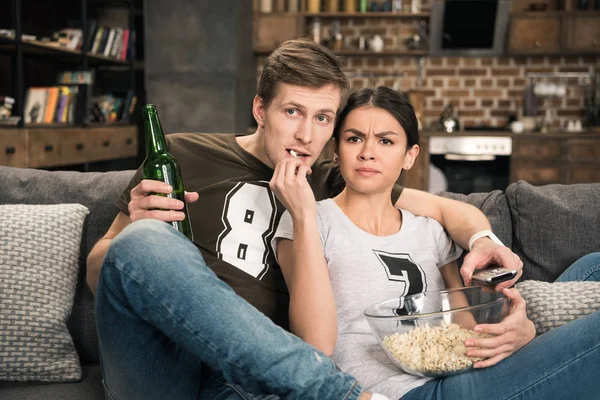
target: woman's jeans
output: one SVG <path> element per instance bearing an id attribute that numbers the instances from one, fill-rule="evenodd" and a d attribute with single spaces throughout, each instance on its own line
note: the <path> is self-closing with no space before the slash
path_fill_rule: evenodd
<path id="1" fill-rule="evenodd" d="M 96 317 L 105 388 L 107 399 L 122 400 L 185 399 L 320 399 L 358 399 L 362 390 L 354 378 L 339 371 L 333 362 L 321 352 L 279 327 L 236 294 L 208 268 L 196 246 L 167 224 L 156 220 L 143 220 L 131 224 L 114 239 L 104 261 L 96 295 Z"/>
<path id="2" fill-rule="evenodd" d="M 600 391 L 600 381 L 598 377 L 598 366 L 600 366 L 600 311 L 591 314 L 571 322 L 541 335 L 512 355 L 494 366 L 428 382 L 404 395 L 402 400 L 425 399 L 484 399 L 488 400 L 503 399 L 548 399 L 557 400 L 592 399 L 597 398 Z M 559 277 L 557 281 L 574 281 L 579 280 L 596 281 L 600 279 L 600 253 L 592 253 L 578 260 Z"/>
<path id="3" fill-rule="evenodd" d="M 556 282 L 579 281 L 600 281 L 600 252 L 595 252 L 582 257 L 565 270 L 556 280 Z"/>

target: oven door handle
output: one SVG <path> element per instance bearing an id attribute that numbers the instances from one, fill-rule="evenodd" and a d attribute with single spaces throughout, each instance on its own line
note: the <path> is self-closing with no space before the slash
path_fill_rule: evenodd
<path id="1" fill-rule="evenodd" d="M 496 159 L 496 156 L 492 154 L 484 154 L 470 155 L 464 154 L 448 153 L 444 156 L 446 160 L 467 161 L 492 161 Z"/>

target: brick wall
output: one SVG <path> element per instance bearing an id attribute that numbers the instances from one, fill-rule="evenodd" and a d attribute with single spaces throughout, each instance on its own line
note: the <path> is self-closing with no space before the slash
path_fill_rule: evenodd
<path id="1" fill-rule="evenodd" d="M 597 68 L 600 63 L 600 57 L 540 57 L 496 57 L 476 58 L 454 57 L 425 57 L 424 62 L 422 86 L 425 91 L 426 97 L 422 123 L 424 127 L 429 127 L 438 120 L 444 106 L 451 102 L 457 110 L 461 122 L 465 127 L 480 124 L 504 127 L 510 114 L 517 114 L 521 111 L 523 94 L 527 83 L 526 74 L 530 72 L 548 73 L 553 72 L 588 72 L 590 68 Z M 347 68 L 352 74 L 351 82 L 353 87 L 385 85 L 405 90 L 417 87 L 417 69 L 415 60 L 408 58 L 376 58 L 354 57 L 348 60 Z M 564 127 L 568 120 L 585 117 L 584 100 L 586 89 L 579 87 L 577 79 L 568 79 L 566 96 L 555 100 L 558 117 L 554 125 Z M 360 74 L 390 73 L 389 71 L 406 74 L 404 78 L 375 77 L 361 78 Z M 539 115 L 544 112 L 540 108 Z"/>
<path id="2" fill-rule="evenodd" d="M 548 73 L 553 72 L 586 72 L 600 66 L 600 56 L 473 57 L 427 57 L 423 61 L 421 88 L 425 90 L 426 98 L 422 126 L 429 127 L 437 121 L 445 105 L 451 103 L 456 107 L 462 125 L 467 126 L 481 124 L 504 127 L 510 114 L 517 114 L 521 110 L 523 93 L 527 83 L 526 74 L 530 72 Z M 403 91 L 418 87 L 417 57 L 385 56 L 347 56 L 345 69 L 349 76 L 353 88 L 382 85 L 390 86 Z M 405 50 L 405 39 L 416 32 L 418 20 L 387 18 L 357 18 L 340 20 L 345 45 L 355 45 L 360 35 L 370 36 L 378 34 L 384 38 L 385 50 Z M 554 126 L 566 126 L 567 120 L 585 117 L 584 100 L 586 89 L 578 87 L 576 80 L 569 80 L 566 96 L 555 101 L 559 115 Z M 258 57 L 258 77 L 265 57 Z M 328 24 L 324 21 L 324 37 L 328 35 Z M 539 110 L 540 116 L 544 110 Z"/>

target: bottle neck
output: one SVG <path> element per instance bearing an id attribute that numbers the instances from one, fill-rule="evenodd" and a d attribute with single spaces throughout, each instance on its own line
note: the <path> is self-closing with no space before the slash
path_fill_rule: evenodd
<path id="1" fill-rule="evenodd" d="M 146 155 L 155 154 L 161 154 L 167 152 L 166 140 L 156 111 L 145 110 L 144 114 L 145 124 Z"/>

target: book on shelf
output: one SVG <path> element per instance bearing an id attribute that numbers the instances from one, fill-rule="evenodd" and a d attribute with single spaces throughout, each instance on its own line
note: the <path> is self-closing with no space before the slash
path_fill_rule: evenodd
<path id="1" fill-rule="evenodd" d="M 104 45 L 103 55 L 107 57 L 110 56 L 110 52 L 115 43 L 115 38 L 116 30 L 113 28 L 108 31 L 108 35 L 106 43 L 105 47 Z"/>
<path id="2" fill-rule="evenodd" d="M 64 71 L 59 73 L 57 79 L 57 83 L 63 85 L 77 85 L 78 90 L 74 106 L 75 107 L 69 108 L 69 115 L 73 115 L 74 120 L 87 124 L 90 120 L 91 98 L 95 78 L 93 70 L 79 70 L 77 71 Z"/>
<path id="3" fill-rule="evenodd" d="M 57 83 L 60 84 L 70 85 L 71 84 L 81 84 L 92 85 L 94 82 L 94 75 L 92 70 L 83 70 L 79 71 L 63 71 L 58 74 Z"/>
<path id="4" fill-rule="evenodd" d="M 18 124 L 21 118 L 17 116 L 11 116 L 6 118 L 0 119 L 0 126 L 14 126 Z"/>
<path id="5" fill-rule="evenodd" d="M 120 92 L 113 92 L 99 95 L 93 97 L 91 103 L 92 121 L 95 122 L 108 124 L 118 122 L 130 122 L 135 109 L 137 98 L 132 90 Z"/>
<path id="6" fill-rule="evenodd" d="M 58 42 L 59 47 L 65 48 L 73 51 L 82 49 L 83 34 L 81 29 L 70 28 L 62 29 L 55 34 L 56 41 Z"/>
<path id="7" fill-rule="evenodd" d="M 24 123 L 29 124 L 39 123 L 54 124 L 62 124 L 67 123 L 72 124 L 89 122 L 89 115 L 92 87 L 94 80 L 94 75 L 93 70 L 82 70 L 80 71 L 63 71 L 59 73 L 56 80 L 57 84 L 49 87 L 33 87 L 29 88 L 26 95 L 24 115 Z"/>
<path id="8" fill-rule="evenodd" d="M 97 29 L 97 24 L 98 26 L 97 20 L 93 19 L 91 19 L 88 23 L 88 30 L 87 41 L 84 46 L 85 51 L 91 51 L 94 41 L 94 36 Z"/>
<path id="9" fill-rule="evenodd" d="M 0 37 L 12 40 L 14 40 L 16 36 L 15 30 L 13 29 L 0 29 Z M 24 41 L 32 41 L 37 39 L 38 38 L 34 35 L 26 34 L 22 34 L 20 38 Z"/>
<path id="10" fill-rule="evenodd" d="M 106 93 L 88 98 L 91 93 L 91 85 L 58 85 L 50 87 L 32 87 L 27 90 L 24 114 L 24 123 L 29 124 L 74 124 L 82 121 L 86 123 L 95 122 L 109 124 L 119 122 L 129 123 L 135 110 L 137 99 L 133 91 L 129 90 Z"/>
<path id="11" fill-rule="evenodd" d="M 13 107 L 15 100 L 15 99 L 9 96 L 6 96 L 0 95 L 0 120 L 5 119 L 11 117 Z"/>
<path id="12" fill-rule="evenodd" d="M 41 40 L 44 44 L 73 51 L 85 51 L 95 55 L 99 55 L 123 61 L 128 60 L 134 60 L 135 54 L 133 50 L 135 46 L 135 32 L 128 28 L 104 26 L 98 25 L 97 21 L 92 19 L 89 22 L 87 30 L 87 42 L 83 44 L 83 29 L 76 27 L 81 25 L 76 21 L 70 21 L 67 28 L 60 29 L 52 34 L 52 41 L 48 38 Z M 0 38 L 15 39 L 15 31 L 12 29 L 0 29 Z M 22 34 L 22 41 L 33 41 L 38 40 L 37 36 Z"/>
<path id="13" fill-rule="evenodd" d="M 130 52 L 130 49 L 135 46 L 135 34 L 128 28 L 101 26 L 97 26 L 90 41 L 90 45 L 89 49 L 90 53 L 112 58 L 119 60 L 134 60 L 134 53 Z"/>
<path id="14" fill-rule="evenodd" d="M 76 106 L 79 96 L 79 88 L 76 86 L 54 86 L 50 87 L 32 87 L 28 89 L 26 97 L 24 115 L 24 123 L 29 124 L 44 123 L 51 124 L 55 123 L 60 124 L 71 123 L 76 123 L 78 115 Z"/>
<path id="15" fill-rule="evenodd" d="M 48 101 L 48 88 L 44 87 L 33 87 L 28 89 L 25 102 L 24 117 L 24 123 L 43 123 L 44 121 L 45 112 Z"/>

